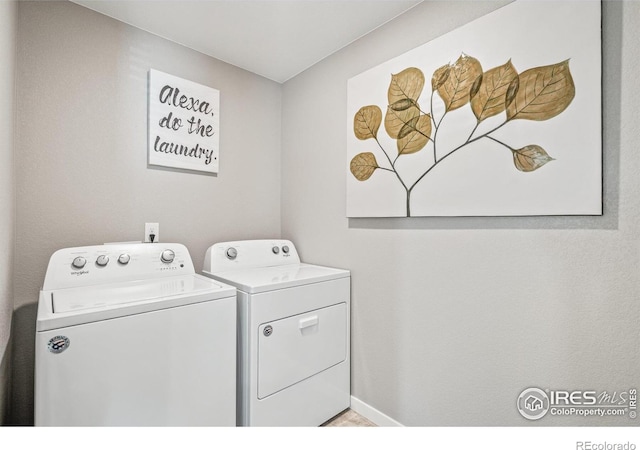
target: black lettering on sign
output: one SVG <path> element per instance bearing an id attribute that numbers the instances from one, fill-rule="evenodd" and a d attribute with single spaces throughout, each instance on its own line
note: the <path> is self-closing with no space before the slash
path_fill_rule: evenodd
<path id="1" fill-rule="evenodd" d="M 164 127 L 175 131 L 179 130 L 183 125 L 182 126 L 182 121 L 179 117 L 173 118 L 173 112 L 170 112 L 169 115 L 162 118 L 159 123 L 160 127 Z"/>
<path id="2" fill-rule="evenodd" d="M 190 124 L 188 129 L 189 135 L 195 133 L 203 137 L 211 137 L 214 133 L 212 125 L 207 125 L 201 124 L 201 119 L 197 119 L 197 126 L 196 124 L 196 120 L 193 115 L 187 122 Z"/>
<path id="3" fill-rule="evenodd" d="M 170 105 L 192 111 L 195 111 L 207 115 L 214 116 L 213 110 L 208 102 L 193 97 L 189 97 L 185 95 L 180 95 L 180 89 L 166 84 L 161 90 L 159 94 L 159 99 L 161 103 Z"/>
<path id="4" fill-rule="evenodd" d="M 219 92 L 214 89 L 151 70 L 150 75 L 149 94 L 148 161 L 150 165 L 161 165 L 213 172 L 217 171 L 218 161 L 219 129 Z"/>
<path id="5" fill-rule="evenodd" d="M 209 165 L 213 160 L 217 160 L 217 157 L 214 157 L 214 150 L 202 147 L 198 144 L 192 147 L 190 147 L 180 144 L 165 141 L 160 138 L 160 136 L 156 136 L 154 144 L 154 151 L 162 153 L 172 154 L 204 160 L 205 165 Z"/>

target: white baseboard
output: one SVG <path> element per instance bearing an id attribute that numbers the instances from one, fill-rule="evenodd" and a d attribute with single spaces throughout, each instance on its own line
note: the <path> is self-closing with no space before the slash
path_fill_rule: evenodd
<path id="1" fill-rule="evenodd" d="M 381 427 L 402 427 L 405 426 L 371 406 L 360 400 L 355 397 L 351 396 L 351 409 L 372 422 Z"/>

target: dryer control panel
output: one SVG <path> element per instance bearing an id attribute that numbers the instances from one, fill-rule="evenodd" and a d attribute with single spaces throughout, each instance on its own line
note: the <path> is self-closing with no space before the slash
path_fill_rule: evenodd
<path id="1" fill-rule="evenodd" d="M 208 249 L 206 253 L 203 268 L 204 273 L 216 273 L 231 270 L 260 267 L 268 267 L 300 263 L 300 259 L 296 249 L 291 241 L 279 239 L 271 240 L 254 240 L 223 242 L 215 244 Z"/>
<path id="2" fill-rule="evenodd" d="M 157 278 L 169 276 L 194 274 L 195 270 L 188 250 L 184 245 L 175 243 L 142 243 L 126 244 L 110 244 L 69 248 L 58 250 L 51 256 L 43 285 L 43 290 L 48 290 L 97 285 L 99 284 Z"/>

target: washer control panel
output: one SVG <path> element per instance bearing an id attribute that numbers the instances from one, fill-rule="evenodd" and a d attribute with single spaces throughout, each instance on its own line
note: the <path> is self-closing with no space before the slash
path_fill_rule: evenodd
<path id="1" fill-rule="evenodd" d="M 245 241 L 237 241 L 217 243 L 212 246 L 207 250 L 203 267 L 203 271 L 209 273 L 215 273 L 230 270 L 245 268 L 275 266 L 300 263 L 300 259 L 295 247 L 291 241 L 285 240 L 247 240 Z"/>
<path id="2" fill-rule="evenodd" d="M 185 245 L 172 243 L 142 243 L 124 244 L 110 244 L 62 249 L 55 252 L 50 259 L 43 287 L 44 290 L 86 286 L 107 283 L 130 281 L 160 277 L 191 274 L 196 273 L 189 253 Z"/>

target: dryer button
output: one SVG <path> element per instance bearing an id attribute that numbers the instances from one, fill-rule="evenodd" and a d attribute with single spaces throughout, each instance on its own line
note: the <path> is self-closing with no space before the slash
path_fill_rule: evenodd
<path id="1" fill-rule="evenodd" d="M 273 246 L 272 248 L 272 252 L 277 255 L 278 253 L 279 255 L 280 250 L 281 249 L 277 246 Z"/>

